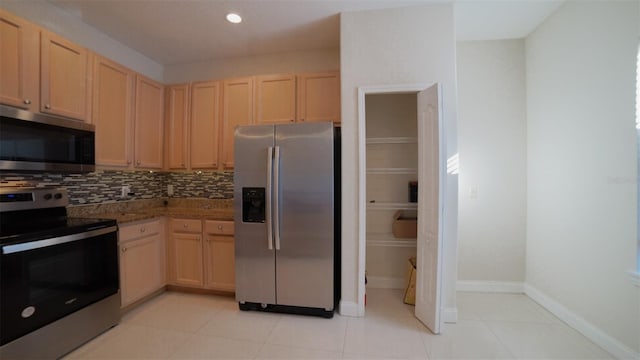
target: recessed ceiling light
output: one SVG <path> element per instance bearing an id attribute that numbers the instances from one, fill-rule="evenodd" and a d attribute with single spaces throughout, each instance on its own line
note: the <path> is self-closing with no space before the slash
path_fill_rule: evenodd
<path id="1" fill-rule="evenodd" d="M 228 21 L 235 24 L 240 23 L 242 20 L 241 16 L 235 13 L 228 13 L 226 16 L 227 21 Z"/>

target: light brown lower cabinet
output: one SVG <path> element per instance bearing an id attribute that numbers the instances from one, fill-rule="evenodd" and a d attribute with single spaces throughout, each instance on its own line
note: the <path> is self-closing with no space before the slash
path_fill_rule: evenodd
<path id="1" fill-rule="evenodd" d="M 205 239 L 204 250 L 205 274 L 204 279 L 206 288 L 227 291 L 235 291 L 235 252 L 234 229 L 234 222 L 230 221 L 216 221 L 206 220 L 204 233 Z"/>
<path id="2" fill-rule="evenodd" d="M 146 221 L 120 227 L 119 232 L 120 283 L 121 287 L 121 307 L 125 307 L 164 287 L 165 283 L 164 273 L 165 253 L 162 220 L 156 219 L 154 220 Z"/>
<path id="3" fill-rule="evenodd" d="M 174 285 L 225 291 L 235 291 L 235 256 L 233 232 L 234 225 L 233 221 L 221 221 L 171 218 L 169 224 L 170 241 L 169 250 L 169 283 Z"/>

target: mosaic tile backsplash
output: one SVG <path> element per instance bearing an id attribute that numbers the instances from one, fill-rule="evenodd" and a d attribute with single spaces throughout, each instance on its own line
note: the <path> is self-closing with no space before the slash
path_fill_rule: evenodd
<path id="1" fill-rule="evenodd" d="M 167 185 L 173 185 L 174 191 L 173 198 L 188 198 L 231 199 L 233 195 L 233 172 L 166 173 L 143 171 L 109 171 L 105 170 L 82 174 L 38 173 L 0 173 L 0 184 L 10 182 L 24 182 L 36 187 L 64 187 L 69 191 L 71 205 L 92 204 L 167 197 Z M 131 191 L 126 196 L 122 197 L 122 186 L 129 186 Z"/>

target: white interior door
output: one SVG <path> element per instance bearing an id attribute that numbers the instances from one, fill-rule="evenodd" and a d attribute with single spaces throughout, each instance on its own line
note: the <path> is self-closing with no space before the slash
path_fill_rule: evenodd
<path id="1" fill-rule="evenodd" d="M 435 334 L 440 333 L 441 254 L 442 229 L 440 225 L 442 204 L 441 189 L 442 185 L 441 176 L 445 170 L 441 160 L 440 145 L 439 97 L 437 84 L 418 93 L 418 136 L 419 161 L 418 222 L 417 255 L 416 298 L 415 316 L 429 328 Z"/>

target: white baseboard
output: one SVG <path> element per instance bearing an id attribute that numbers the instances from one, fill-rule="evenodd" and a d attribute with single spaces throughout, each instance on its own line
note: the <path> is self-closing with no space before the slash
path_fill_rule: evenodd
<path id="1" fill-rule="evenodd" d="M 359 307 L 357 303 L 356 302 L 340 300 L 339 307 L 339 312 L 341 316 L 359 317 L 364 316 L 364 313 L 359 311 Z"/>
<path id="2" fill-rule="evenodd" d="M 458 313 L 457 308 L 445 308 L 441 309 L 441 315 L 442 323 L 457 323 L 458 319 Z"/>
<path id="3" fill-rule="evenodd" d="M 404 278 L 384 277 L 371 276 L 367 276 L 367 287 L 373 288 L 394 289 L 404 289 L 406 284 Z"/>
<path id="4" fill-rule="evenodd" d="M 568 309 L 529 284 L 524 284 L 525 294 L 539 304 L 573 328 L 614 356 L 619 359 L 640 359 L 640 354 L 610 336 L 586 320 Z"/>
<path id="5" fill-rule="evenodd" d="M 521 282 L 513 282 L 491 281 L 462 281 L 458 280 L 456 284 L 456 291 L 475 292 L 504 293 L 516 293 L 521 294 L 525 292 L 524 288 L 524 284 Z"/>

